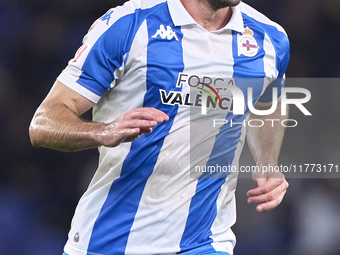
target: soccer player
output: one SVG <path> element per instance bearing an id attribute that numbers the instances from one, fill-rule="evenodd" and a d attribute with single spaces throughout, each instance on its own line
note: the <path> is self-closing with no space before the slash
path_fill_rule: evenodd
<path id="1" fill-rule="evenodd" d="M 195 114 L 195 110 L 203 101 L 203 97 L 196 94 L 196 101 L 190 96 L 190 87 L 198 87 L 211 93 L 215 92 L 221 81 L 230 81 L 246 95 L 249 85 L 253 90 L 253 101 L 258 109 L 272 102 L 271 92 L 273 87 L 281 87 L 284 75 L 289 59 L 289 44 L 287 36 L 281 27 L 239 0 L 132 0 L 119 7 L 113 8 L 95 22 L 84 39 L 81 47 L 58 78 L 51 90 L 34 115 L 30 128 L 31 143 L 37 147 L 45 147 L 63 151 L 73 151 L 99 147 L 100 156 L 98 168 L 87 190 L 80 200 L 75 212 L 64 254 L 73 255 L 98 254 L 112 255 L 129 254 L 232 254 L 235 243 L 235 237 L 231 229 L 236 219 L 234 191 L 236 187 L 236 178 L 234 173 L 216 178 L 203 178 L 191 174 L 190 165 L 196 161 L 203 166 L 219 165 L 237 167 L 239 156 L 243 146 L 247 128 L 247 139 L 257 165 L 276 165 L 283 136 L 283 127 L 279 125 L 256 128 L 225 124 L 203 135 L 190 127 L 194 121 L 207 120 L 207 115 Z M 288 186 L 283 174 L 278 179 L 268 173 L 261 176 L 252 175 L 258 187 L 248 192 L 248 203 L 258 203 L 256 208 L 259 212 L 271 210 L 281 202 Z M 232 98 L 223 97 L 219 106 L 225 110 L 220 112 L 225 120 L 241 122 L 249 118 L 262 118 L 251 113 L 247 105 L 244 114 L 235 115 L 227 104 Z M 93 121 L 84 121 L 80 116 L 93 107 Z M 282 119 L 278 106 L 276 111 L 265 118 Z M 237 78 L 251 78 L 255 80 L 246 86 L 244 82 L 238 82 Z M 205 129 L 198 125 L 198 131 Z"/>

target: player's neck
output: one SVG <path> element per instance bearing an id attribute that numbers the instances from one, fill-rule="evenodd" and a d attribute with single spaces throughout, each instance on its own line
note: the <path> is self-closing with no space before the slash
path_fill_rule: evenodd
<path id="1" fill-rule="evenodd" d="M 232 9 L 229 7 L 222 8 L 215 11 L 206 0 L 180 0 L 185 8 L 198 24 L 208 31 L 218 30 L 224 27 L 229 21 L 231 17 L 232 13 Z"/>

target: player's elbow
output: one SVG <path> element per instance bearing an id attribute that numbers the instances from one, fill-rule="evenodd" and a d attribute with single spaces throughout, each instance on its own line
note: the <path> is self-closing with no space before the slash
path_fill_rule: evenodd
<path id="1" fill-rule="evenodd" d="M 39 142 L 37 138 L 38 137 L 36 129 L 35 130 L 34 126 L 32 126 L 32 122 L 29 128 L 29 136 L 31 144 L 35 147 L 39 147 Z"/>
<path id="2" fill-rule="evenodd" d="M 36 119 L 34 118 L 33 118 L 30 124 L 29 129 L 29 136 L 31 144 L 35 147 L 41 147 L 42 141 L 41 136 L 42 138 L 41 130 L 42 129 L 38 127 L 40 126 L 36 123 Z"/>

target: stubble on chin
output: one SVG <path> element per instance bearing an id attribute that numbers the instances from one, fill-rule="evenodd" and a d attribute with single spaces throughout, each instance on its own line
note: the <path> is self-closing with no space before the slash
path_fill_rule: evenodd
<path id="1" fill-rule="evenodd" d="M 207 1 L 213 10 L 217 10 L 223 8 L 236 6 L 242 1 L 240 0 L 207 0 Z"/>

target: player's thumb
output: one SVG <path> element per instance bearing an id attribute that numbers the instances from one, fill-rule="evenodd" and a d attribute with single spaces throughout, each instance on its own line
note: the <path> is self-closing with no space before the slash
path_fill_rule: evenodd
<path id="1" fill-rule="evenodd" d="M 259 187 L 264 185 L 266 183 L 267 179 L 266 177 L 263 176 L 259 177 L 253 178 L 253 180 Z"/>

